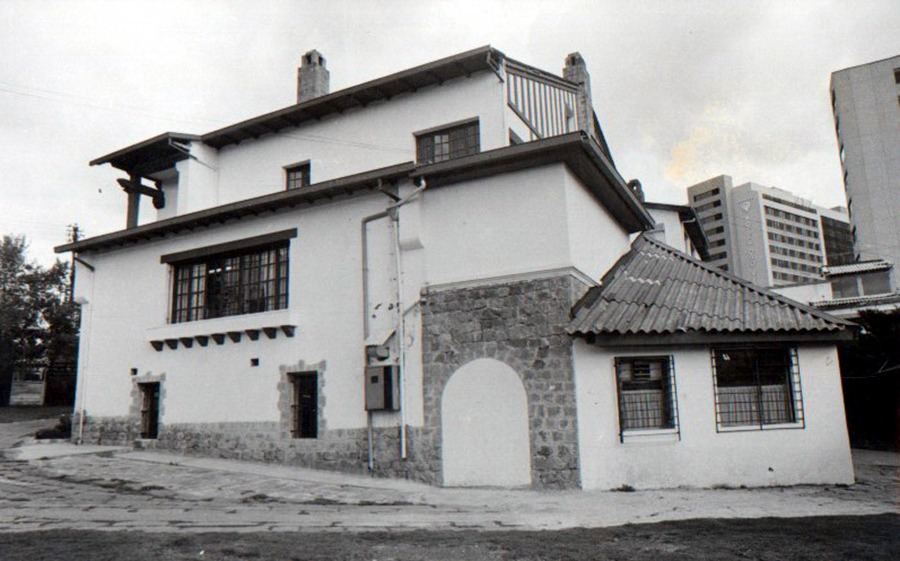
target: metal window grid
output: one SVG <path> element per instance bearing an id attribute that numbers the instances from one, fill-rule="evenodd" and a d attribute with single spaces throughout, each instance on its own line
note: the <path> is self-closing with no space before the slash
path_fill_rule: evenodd
<path id="1" fill-rule="evenodd" d="M 720 347 L 710 349 L 710 356 L 717 432 L 741 430 L 775 430 L 785 428 L 805 428 L 805 420 L 803 404 L 798 352 L 795 346 L 786 348 L 789 363 L 782 365 L 786 368 L 784 384 L 763 384 L 760 377 L 760 365 L 759 356 L 755 354 L 753 359 L 755 384 L 751 386 L 723 387 L 719 385 L 716 357 L 717 351 L 739 352 L 758 351 L 775 347 Z M 794 426 L 784 427 L 788 424 Z"/>
<path id="2" fill-rule="evenodd" d="M 288 244 L 284 244 L 212 256 L 199 261 L 175 265 L 171 321 L 175 323 L 283 309 L 288 307 Z"/>
<path id="3" fill-rule="evenodd" d="M 618 409 L 620 442 L 624 442 L 625 436 L 652 436 L 654 430 L 675 430 L 679 441 L 681 437 L 674 360 L 673 356 L 656 356 L 654 357 L 616 357 L 615 362 L 615 373 Z M 621 376 L 623 366 L 629 363 L 634 370 L 634 364 L 642 362 L 659 362 L 663 369 L 658 388 L 626 388 Z"/>

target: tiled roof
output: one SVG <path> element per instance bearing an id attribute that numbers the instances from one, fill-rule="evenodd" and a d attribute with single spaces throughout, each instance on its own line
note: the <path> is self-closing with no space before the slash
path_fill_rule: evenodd
<path id="1" fill-rule="evenodd" d="M 834 309 L 861 306 L 870 305 L 876 305 L 896 303 L 900 303 L 900 294 L 894 293 L 886 293 L 884 294 L 866 295 L 856 297 L 838 298 L 816 302 L 812 304 L 821 309 Z"/>
<path id="2" fill-rule="evenodd" d="M 711 267 L 643 234 L 635 240 L 630 251 L 617 262 L 603 278 L 600 286 L 591 289 L 573 308 L 573 318 L 567 329 L 570 334 L 593 335 L 633 335 L 652 336 L 686 334 L 698 335 L 763 333 L 774 334 L 799 334 L 808 333 L 846 337 L 845 329 L 852 324 L 758 287 L 733 275 Z"/>
<path id="3" fill-rule="evenodd" d="M 892 267 L 891 263 L 878 259 L 880 260 L 865 261 L 841 265 L 822 267 L 823 274 L 827 276 L 834 276 L 857 273 L 889 269 Z"/>

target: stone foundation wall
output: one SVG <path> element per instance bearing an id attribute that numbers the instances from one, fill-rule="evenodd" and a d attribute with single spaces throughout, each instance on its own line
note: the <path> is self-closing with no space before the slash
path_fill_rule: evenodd
<path id="1" fill-rule="evenodd" d="M 580 485 L 572 340 L 565 332 L 571 308 L 587 289 L 585 283 L 568 274 L 556 277 L 466 288 L 427 291 L 423 293 L 422 311 L 425 427 L 418 443 L 424 455 L 417 459 L 416 469 L 425 473 L 419 479 L 441 484 L 441 399 L 446 383 L 454 372 L 467 363 L 482 357 L 503 361 L 519 374 L 527 393 L 531 450 L 532 486 L 540 488 L 576 488 Z"/>
<path id="2" fill-rule="evenodd" d="M 220 423 L 160 424 L 158 440 L 140 440 L 140 416 L 108 417 L 94 417 L 86 416 L 84 431 L 84 443 L 123 446 L 138 443 L 141 448 L 163 450 L 189 455 L 284 464 L 293 466 L 353 473 L 370 473 L 377 476 L 411 478 L 430 483 L 436 482 L 427 478 L 431 471 L 411 468 L 413 456 L 422 456 L 418 445 L 421 429 L 408 428 L 408 455 L 410 461 L 405 462 L 400 459 L 399 427 L 373 428 L 373 471 L 368 471 L 368 441 L 366 429 L 320 429 L 318 439 L 303 439 L 286 437 L 281 422 L 241 423 Z M 73 439 L 77 439 L 78 427 L 76 418 Z"/>

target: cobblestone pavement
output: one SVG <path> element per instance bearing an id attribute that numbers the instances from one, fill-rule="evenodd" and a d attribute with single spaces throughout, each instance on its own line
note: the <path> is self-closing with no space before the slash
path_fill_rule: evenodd
<path id="1" fill-rule="evenodd" d="M 716 517 L 725 518 L 778 516 L 853 515 L 899 512 L 897 455 L 862 452 L 856 455 L 858 484 L 849 487 L 803 486 L 789 488 L 641 491 L 632 493 L 477 489 L 442 489 L 404 481 L 379 479 L 260 464 L 123 450 L 94 454 L 64 455 L 80 452 L 79 447 L 63 445 L 43 460 L 40 446 L 29 446 L 0 460 L 0 532 L 51 529 L 139 530 L 156 532 L 261 531 L 346 531 L 473 528 L 478 529 L 552 529 L 602 526 L 679 519 Z M 15 456 L 33 458 L 16 461 Z"/>

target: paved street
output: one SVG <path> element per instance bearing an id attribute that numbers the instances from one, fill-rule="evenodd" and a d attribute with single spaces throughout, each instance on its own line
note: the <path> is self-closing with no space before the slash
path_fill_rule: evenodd
<path id="1" fill-rule="evenodd" d="M 0 532 L 56 529 L 139 530 L 156 532 L 261 531 L 354 531 L 427 529 L 560 529 L 699 518 L 786 517 L 898 513 L 898 463 L 896 454 L 862 452 L 856 454 L 858 484 L 850 487 L 806 486 L 787 488 L 645 491 L 633 492 L 543 492 L 528 490 L 466 489 L 440 489 L 414 483 L 226 460 L 189 457 L 119 448 L 79 447 L 68 444 L 38 444 L 26 442 L 6 452 L 0 466 Z M 21 439 L 35 424 L 0 424 L 1 441 L 7 446 Z"/>

